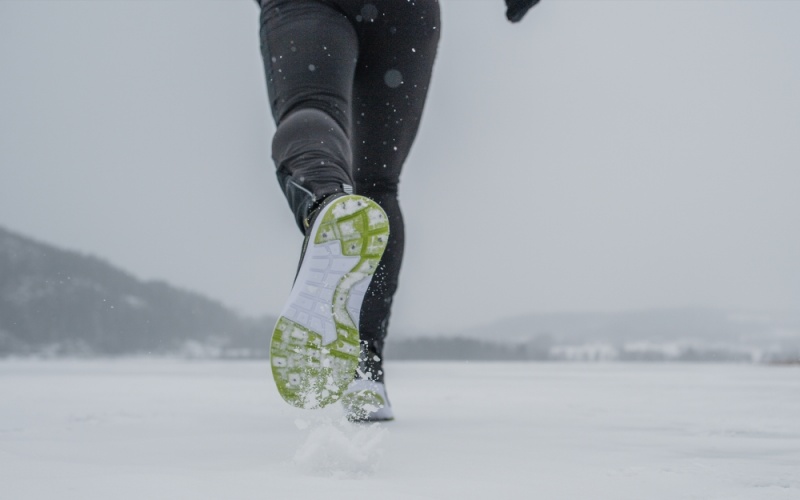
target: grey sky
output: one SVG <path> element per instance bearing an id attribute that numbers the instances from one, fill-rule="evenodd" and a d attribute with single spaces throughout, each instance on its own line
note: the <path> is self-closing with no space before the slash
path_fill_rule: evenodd
<path id="1" fill-rule="evenodd" d="M 401 197 L 407 221 L 407 257 L 393 319 L 394 331 L 450 330 L 520 313 L 697 305 L 762 309 L 797 308 L 800 302 L 800 42 L 800 1 L 542 1 L 519 26 L 505 22 L 501 0 L 444 0 L 443 37 L 423 126 L 404 173 Z M 163 279 L 207 294 L 248 313 L 277 313 L 291 285 L 301 239 L 275 181 L 268 148 L 274 127 L 267 106 L 258 42 L 258 11 L 253 1 L 0 1 L 0 225 L 63 246 L 103 257 L 141 277 Z"/>

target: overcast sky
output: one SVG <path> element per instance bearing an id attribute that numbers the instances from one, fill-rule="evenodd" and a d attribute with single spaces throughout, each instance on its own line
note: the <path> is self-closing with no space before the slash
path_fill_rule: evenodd
<path id="1" fill-rule="evenodd" d="M 800 1 L 685 1 L 543 0 L 519 26 L 504 21 L 502 0 L 447 0 L 443 2 L 443 36 L 428 105 L 418 139 L 404 170 L 401 195 L 407 223 L 407 255 L 393 319 L 394 332 L 446 331 L 528 312 L 597 311 L 697 305 L 765 310 L 798 309 L 800 301 Z M 4 1 L 0 1 L 0 225 L 47 242 L 99 256 L 144 279 L 160 279 L 209 295 L 247 314 L 278 314 L 291 285 L 302 240 L 274 178 L 269 142 L 275 129 L 268 109 L 258 37 L 258 10 L 252 0 L 190 1 Z"/>

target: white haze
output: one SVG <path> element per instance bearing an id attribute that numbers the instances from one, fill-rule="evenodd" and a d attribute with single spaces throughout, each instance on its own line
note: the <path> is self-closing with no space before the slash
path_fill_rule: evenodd
<path id="1" fill-rule="evenodd" d="M 407 258 L 393 321 L 395 331 L 459 328 L 527 312 L 606 310 L 693 305 L 773 310 L 800 305 L 800 119 L 800 36 L 800 2 L 542 1 L 520 26 L 505 22 L 501 0 L 443 1 L 443 38 L 424 124 L 403 176 L 401 194 L 408 227 Z M 101 256 L 142 277 L 162 279 L 205 293 L 250 314 L 278 313 L 290 285 L 301 240 L 275 182 L 269 149 L 273 127 L 267 106 L 258 44 L 258 11 L 252 0 L 234 1 L 108 2 L 0 1 L 0 224 L 54 244 Z"/>

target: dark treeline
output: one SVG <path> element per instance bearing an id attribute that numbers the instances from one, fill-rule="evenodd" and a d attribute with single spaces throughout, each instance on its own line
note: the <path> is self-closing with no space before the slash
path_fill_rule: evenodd
<path id="1" fill-rule="evenodd" d="M 655 345 L 648 348 L 622 346 L 617 347 L 606 344 L 594 345 L 563 346 L 552 343 L 550 336 L 543 338 L 539 337 L 523 343 L 508 343 L 490 342 L 462 337 L 423 337 L 411 339 L 390 340 L 387 345 L 387 356 L 393 360 L 489 361 L 611 361 L 634 362 L 749 362 L 758 361 L 775 362 L 800 361 L 800 350 L 790 353 L 769 354 L 760 358 L 756 352 L 737 348 L 712 346 L 686 346 L 680 347 Z"/>

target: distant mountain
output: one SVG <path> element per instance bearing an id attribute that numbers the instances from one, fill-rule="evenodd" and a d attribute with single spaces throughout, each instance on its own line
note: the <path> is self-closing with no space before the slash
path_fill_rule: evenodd
<path id="1" fill-rule="evenodd" d="M 147 353 L 154 354 L 180 353 L 201 355 L 236 355 L 240 353 L 266 355 L 273 318 L 254 320 L 241 317 L 214 300 L 156 281 L 144 282 L 97 258 L 55 248 L 0 228 L 0 355 L 32 353 L 106 355 Z"/>
<path id="2" fill-rule="evenodd" d="M 527 341 L 534 337 L 548 337 L 561 344 L 578 344 L 596 342 L 619 344 L 634 342 L 669 342 L 682 341 L 691 342 L 756 344 L 764 347 L 785 340 L 793 343 L 800 338 L 800 313 L 757 313 L 698 307 L 691 308 L 687 307 L 599 313 L 536 314 L 510 318 L 459 332 L 459 336 L 502 341 Z"/>

